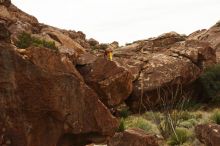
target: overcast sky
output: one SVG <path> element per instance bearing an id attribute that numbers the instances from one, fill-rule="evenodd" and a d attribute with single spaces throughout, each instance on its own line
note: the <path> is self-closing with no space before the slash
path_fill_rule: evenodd
<path id="1" fill-rule="evenodd" d="M 208 28 L 215 24 L 220 18 L 220 0 L 61 0 L 11 0 L 14 4 L 26 12 L 38 18 L 39 22 L 62 28 L 79 31 L 83 31 L 87 36 L 87 39 L 91 37 L 96 39 L 100 42 L 111 42 L 115 40 L 123 44 L 127 42 L 132 42 L 136 40 L 145 39 L 150 37 L 154 37 L 166 32 L 175 31 L 182 34 L 188 34 L 199 29 Z"/>

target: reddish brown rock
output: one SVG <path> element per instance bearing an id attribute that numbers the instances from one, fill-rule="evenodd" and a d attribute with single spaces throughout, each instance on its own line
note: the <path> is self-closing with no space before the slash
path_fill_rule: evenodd
<path id="1" fill-rule="evenodd" d="M 81 145 L 91 142 L 90 138 L 103 137 L 113 135 L 118 125 L 117 121 L 100 101 L 96 93 L 91 89 L 82 81 L 80 76 L 68 60 L 60 55 L 47 49 L 37 49 L 15 52 L 16 48 L 9 44 L 1 43 L 0 46 L 0 98 L 0 129 L 4 129 L 0 133 L 4 137 L 4 141 L 9 140 L 13 143 L 10 145 L 23 146 L 61 146 L 61 144 L 70 142 L 71 145 Z M 50 58 L 46 63 L 46 59 Z"/>
<path id="2" fill-rule="evenodd" d="M 195 127 L 195 131 L 197 139 L 198 139 L 207 146 L 219 146 L 220 144 L 220 125 L 214 124 L 201 124 L 203 125 L 198 125 Z"/>
<path id="3" fill-rule="evenodd" d="M 150 135 L 151 134 L 146 134 L 143 130 L 139 129 L 130 129 L 120 133 L 116 133 L 113 138 L 112 137 L 108 143 L 108 146 L 159 146 L 156 136 Z"/>
<path id="4" fill-rule="evenodd" d="M 181 41 L 185 38 L 182 38 L 176 34 L 166 34 L 156 38 L 143 41 L 139 41 L 121 48 L 114 50 L 114 61 L 118 62 L 121 66 L 125 68 L 131 72 L 133 76 L 133 91 L 131 95 L 127 100 L 127 102 L 131 108 L 136 111 L 140 109 L 144 104 L 144 108 L 150 105 L 154 106 L 162 104 L 158 98 L 158 89 L 161 89 L 165 87 L 176 86 L 180 85 L 183 86 L 187 86 L 198 78 L 204 68 L 216 62 L 216 57 L 214 49 L 210 47 L 208 43 L 197 41 Z"/>
<path id="5" fill-rule="evenodd" d="M 132 91 L 132 77 L 130 73 L 126 70 L 124 68 L 120 67 L 114 62 L 107 60 L 103 58 L 98 58 L 97 60 L 90 64 L 88 64 L 84 66 L 79 66 L 78 69 L 84 78 L 86 83 L 93 89 L 97 92 L 100 97 L 102 102 L 109 107 L 112 107 L 117 105 L 124 101 L 124 100 L 128 98 L 128 97 Z"/>
<path id="6" fill-rule="evenodd" d="M 212 47 L 216 50 L 217 54 L 217 60 L 219 63 L 220 59 L 220 21 L 215 24 L 215 25 L 208 29 L 207 30 L 205 29 L 194 32 L 193 33 L 189 35 L 187 39 L 188 39 L 192 40 L 191 39 L 203 41 L 208 42 L 211 44 L 211 48 Z"/>

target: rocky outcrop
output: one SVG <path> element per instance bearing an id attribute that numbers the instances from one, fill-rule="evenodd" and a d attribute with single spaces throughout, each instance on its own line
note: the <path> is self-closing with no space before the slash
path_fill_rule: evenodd
<path id="1" fill-rule="evenodd" d="M 192 40 L 191 39 L 203 41 L 208 42 L 212 45 L 210 46 L 213 47 L 216 51 L 218 63 L 220 60 L 220 21 L 218 22 L 213 26 L 207 30 L 205 29 L 196 31 L 189 35 L 187 39 L 188 39 Z"/>
<path id="2" fill-rule="evenodd" d="M 11 141 L 12 145 L 23 146 L 53 146 L 64 141 L 66 137 L 71 136 L 81 142 L 90 141 L 90 137 L 94 138 L 99 137 L 105 137 L 114 134 L 115 129 L 117 129 L 117 121 L 103 104 L 99 100 L 97 94 L 84 83 L 82 78 L 69 60 L 61 55 L 47 49 L 41 48 L 30 48 L 25 51 L 20 50 L 17 52 L 13 45 L 1 43 L 0 48 L 0 100 L 0 128 L 5 130 L 2 132 L 1 130 L 0 134 Z"/>
<path id="3" fill-rule="evenodd" d="M 86 39 L 86 35 L 79 31 L 78 32 L 71 30 L 69 31 L 42 24 L 38 23 L 38 20 L 34 17 L 22 11 L 12 4 L 10 4 L 5 0 L 4 0 L 2 4 L 0 4 L 0 19 L 5 22 L 11 34 L 11 39 L 14 44 L 18 41 L 18 37 L 21 33 L 26 32 L 37 38 L 55 42 L 56 45 L 61 53 L 66 53 L 70 55 L 76 56 L 85 52 L 85 50 L 90 48 L 90 44 Z"/>
<path id="4" fill-rule="evenodd" d="M 81 73 L 84 78 L 86 83 L 93 89 L 98 93 L 102 102 L 109 107 L 113 107 L 120 104 L 121 103 L 129 96 L 132 91 L 132 77 L 130 73 L 126 70 L 124 68 L 120 67 L 114 62 L 107 60 L 103 58 L 98 58 L 98 59 L 93 62 L 93 63 L 78 67 L 79 72 Z"/>
<path id="5" fill-rule="evenodd" d="M 143 130 L 139 129 L 130 129 L 120 133 L 116 133 L 112 139 L 108 142 L 108 146 L 159 146 L 156 136 L 150 135 L 151 134 L 146 134 Z"/>
<path id="6" fill-rule="evenodd" d="M 0 5 L 1 14 L 0 15 L 0 74 L 0 129 L 4 129 L 0 134 L 3 139 L 1 144 L 9 143 L 19 146 L 51 146 L 76 145 L 78 146 L 93 142 L 100 142 L 113 135 L 118 126 L 118 120 L 114 117 L 103 103 L 110 107 L 116 106 L 122 102 L 129 96 L 132 91 L 132 76 L 128 71 L 118 65 L 114 62 L 101 58 L 97 58 L 97 56 L 86 51 L 91 47 L 91 42 L 87 41 L 85 35 L 81 32 L 69 31 L 38 23 L 37 19 L 23 12 L 11 4 L 6 6 L 5 3 Z M 60 51 L 54 51 L 41 47 L 17 48 L 15 45 L 18 40 L 18 36 L 25 31 L 32 37 L 40 40 L 53 41 Z M 80 70 L 80 74 L 75 67 L 76 66 Z M 113 45 L 117 47 L 116 41 Z M 94 45 L 99 45 L 96 41 Z"/>
<path id="7" fill-rule="evenodd" d="M 81 53 L 85 52 L 85 48 L 84 48 L 78 43 L 72 39 L 69 35 L 64 33 L 62 30 L 52 27 L 44 25 L 41 30 L 40 36 L 42 37 L 49 38 L 56 42 L 56 44 L 58 47 L 60 52 L 63 53 L 67 53 L 72 55 L 73 54 L 83 54 Z"/>
<path id="8" fill-rule="evenodd" d="M 12 4 L 10 0 L 1 0 L 0 3 L 0 112 L 0 145 L 33 146 L 70 146 L 74 145 L 81 146 L 94 142 L 101 142 L 114 135 L 118 125 L 118 120 L 112 115 L 108 109 L 117 106 L 126 100 L 129 106 L 134 110 L 144 107 L 149 100 L 153 106 L 162 104 L 158 101 L 157 89 L 169 86 L 176 86 L 180 84 L 186 86 L 196 80 L 204 68 L 215 62 L 215 50 L 212 48 L 218 48 L 218 43 L 212 43 L 212 47 L 207 43 L 196 40 L 192 40 L 188 37 L 173 32 L 164 34 L 156 38 L 151 38 L 147 40 L 137 41 L 124 47 L 119 47 L 118 43 L 114 42 L 110 44 L 99 44 L 99 42 L 93 39 L 87 40 L 84 32 L 69 30 L 65 30 L 39 23 L 36 18 L 20 10 Z M 111 145 L 144 145 L 158 145 L 154 136 L 148 135 L 137 129 L 133 129 L 115 135 L 108 144 Z M 33 47 L 34 45 L 24 49 L 15 47 L 16 43 L 23 32 L 29 33 L 31 39 L 33 38 L 42 43 L 54 42 L 59 51 L 53 51 L 40 45 L 35 45 L 40 47 Z M 113 62 L 103 58 L 103 51 L 108 48 L 114 50 Z M 214 29 L 213 34 L 219 32 Z"/>
<path id="9" fill-rule="evenodd" d="M 158 37 L 143 41 L 139 41 L 121 48 L 114 50 L 114 61 L 118 62 L 121 66 L 130 71 L 133 75 L 133 91 L 127 102 L 131 108 L 131 109 L 136 110 L 140 109 L 142 104 L 149 108 L 149 105 L 155 106 L 156 105 L 161 104 L 158 95 L 158 90 L 168 86 L 176 86 L 181 84 L 181 86 L 185 86 L 191 83 L 197 79 L 204 68 L 208 67 L 207 66 L 216 62 L 215 50 L 210 47 L 208 43 L 192 40 L 187 40 L 183 41 L 186 37 L 173 33 L 168 33 Z"/>
<path id="10" fill-rule="evenodd" d="M 207 146 L 219 146 L 220 144 L 220 125 L 214 124 L 201 124 L 203 125 L 198 125 L 195 127 L 195 131 L 197 139 L 198 139 Z"/>

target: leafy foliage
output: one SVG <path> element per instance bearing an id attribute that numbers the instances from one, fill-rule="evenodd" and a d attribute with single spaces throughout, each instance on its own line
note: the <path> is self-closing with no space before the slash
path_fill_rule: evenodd
<path id="1" fill-rule="evenodd" d="M 130 113 L 128 109 L 123 109 L 119 112 L 119 116 L 125 118 L 127 118 L 128 117 Z"/>
<path id="2" fill-rule="evenodd" d="M 22 33 L 18 36 L 18 41 L 16 42 L 16 46 L 20 48 L 24 48 L 23 49 L 27 48 L 31 46 L 42 47 L 48 48 L 52 50 L 58 51 L 58 49 L 55 45 L 55 42 L 49 41 L 47 41 L 43 39 L 39 39 L 31 36 L 29 33 L 24 32 Z"/>
<path id="3" fill-rule="evenodd" d="M 23 32 L 23 33 L 18 36 L 18 41 L 16 42 L 16 46 L 20 48 L 26 48 L 30 46 L 31 44 L 32 39 L 30 34 L 28 33 Z"/>
<path id="4" fill-rule="evenodd" d="M 220 101 L 220 97 L 219 93 L 220 89 L 220 64 L 217 64 L 213 66 L 214 67 L 209 68 L 201 75 L 199 79 L 199 83 L 201 84 L 203 90 L 201 90 L 205 93 L 203 94 L 214 102 L 219 101 Z"/>

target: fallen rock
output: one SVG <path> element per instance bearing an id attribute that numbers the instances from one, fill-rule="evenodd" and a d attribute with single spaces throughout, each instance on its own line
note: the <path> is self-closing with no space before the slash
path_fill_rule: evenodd
<path id="1" fill-rule="evenodd" d="M 92 139 L 102 137 L 104 138 L 113 135 L 118 126 L 118 121 L 114 118 L 106 107 L 99 100 L 98 95 L 83 82 L 80 76 L 76 71 L 68 58 L 63 58 L 61 55 L 47 49 L 39 48 L 33 48 L 33 50 L 22 51 L 18 52 L 12 44 L 2 43 L 0 45 L 0 125 L 0 129 L 5 129 L 0 131 L 0 135 L 1 135 L 11 141 L 11 145 L 22 146 L 60 146 L 65 143 L 78 146 L 93 142 Z"/>
<path id="2" fill-rule="evenodd" d="M 197 139 L 198 139 L 207 146 L 219 146 L 220 144 L 220 125 L 214 124 L 200 124 L 202 125 L 197 125 L 195 128 L 195 132 Z"/>
<path id="3" fill-rule="evenodd" d="M 108 143 L 108 146 L 159 146 L 156 136 L 150 135 L 151 134 L 146 134 L 143 130 L 139 129 L 129 129 L 121 133 L 117 133 L 112 137 Z"/>
<path id="4" fill-rule="evenodd" d="M 194 40 L 181 41 L 185 39 L 179 35 L 175 34 L 166 34 L 156 38 L 143 41 L 139 41 L 121 48 L 115 50 L 113 60 L 117 62 L 120 66 L 126 69 L 132 73 L 133 77 L 133 91 L 130 97 L 126 101 L 130 108 L 134 111 L 138 111 L 141 109 L 145 109 L 151 105 L 151 108 L 162 104 L 158 96 L 158 89 L 162 89 L 166 87 L 170 87 L 174 88 L 180 85 L 184 87 L 195 81 L 206 67 L 215 63 L 216 59 L 215 50 L 208 45 L 210 44 Z"/>
<path id="5" fill-rule="evenodd" d="M 82 66 L 79 66 L 78 69 L 81 74 L 84 78 L 86 83 L 93 89 L 97 92 L 100 97 L 100 99 L 106 106 L 111 107 L 118 105 L 128 98 L 128 97 L 132 91 L 132 77 L 130 73 L 126 70 L 124 68 L 120 67 L 114 62 L 107 60 L 103 58 L 98 58 L 98 59 L 93 62 L 93 63 Z"/>

